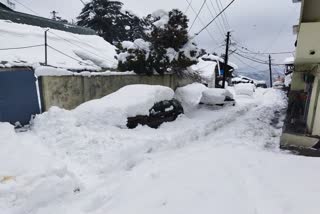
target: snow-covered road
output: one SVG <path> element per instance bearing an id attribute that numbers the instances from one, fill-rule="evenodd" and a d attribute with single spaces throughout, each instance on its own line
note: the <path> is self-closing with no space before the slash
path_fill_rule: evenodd
<path id="1" fill-rule="evenodd" d="M 53 112 L 44 119 L 37 121 L 30 132 L 15 134 L 10 126 L 1 123 L 1 135 L 0 168 L 0 213 L 17 213 L 48 214 L 53 213 L 82 214 L 123 214 L 134 213 L 145 214 L 156 213 L 177 214 L 183 213 L 260 214 L 319 214 L 320 206 L 317 200 L 320 195 L 320 173 L 317 169 L 320 163 L 320 159 L 296 156 L 279 150 L 279 139 L 281 132 L 281 124 L 270 125 L 276 111 L 284 110 L 286 103 L 283 93 L 270 89 L 255 92 L 254 98 L 241 96 L 236 97 L 238 104 L 234 107 L 216 108 L 202 107 L 183 116 L 173 123 L 164 124 L 157 130 L 146 127 L 139 127 L 133 130 L 123 129 L 112 126 L 99 126 L 91 127 L 75 125 L 66 113 L 63 117 L 56 117 L 61 111 Z"/>

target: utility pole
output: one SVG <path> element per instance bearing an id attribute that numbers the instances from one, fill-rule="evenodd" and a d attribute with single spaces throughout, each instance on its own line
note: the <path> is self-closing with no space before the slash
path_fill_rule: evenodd
<path id="1" fill-rule="evenodd" d="M 58 12 L 53 10 L 51 13 L 52 15 L 52 19 L 55 20 L 57 19 L 57 16 Z"/>
<path id="2" fill-rule="evenodd" d="M 224 62 L 223 78 L 222 88 L 225 88 L 225 83 L 227 74 L 228 66 L 229 51 L 230 35 L 230 31 L 227 32 L 226 46 L 226 50 Z"/>
<path id="3" fill-rule="evenodd" d="M 46 30 L 45 31 L 45 66 L 47 66 L 48 61 L 47 58 L 47 54 L 48 56 L 47 51 L 48 46 L 47 39 L 47 32 L 50 30 L 48 29 Z"/>
<path id="4" fill-rule="evenodd" d="M 270 78 L 270 85 L 271 89 L 273 86 L 272 71 L 272 65 L 271 67 L 272 63 L 271 55 L 269 55 L 269 64 Z"/>

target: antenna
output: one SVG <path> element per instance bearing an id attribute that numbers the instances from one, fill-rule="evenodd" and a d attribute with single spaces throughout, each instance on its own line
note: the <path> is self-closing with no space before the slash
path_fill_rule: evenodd
<path id="1" fill-rule="evenodd" d="M 54 10 L 50 13 L 52 14 L 52 18 L 53 20 L 57 20 L 59 18 L 57 16 L 58 12 Z"/>

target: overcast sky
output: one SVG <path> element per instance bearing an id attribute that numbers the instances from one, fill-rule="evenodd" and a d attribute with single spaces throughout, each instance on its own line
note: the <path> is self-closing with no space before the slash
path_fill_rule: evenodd
<path id="1" fill-rule="evenodd" d="M 220 54 L 224 52 L 223 47 L 217 48 L 218 46 L 223 44 L 225 31 L 232 30 L 232 39 L 236 41 L 238 45 L 248 48 L 253 51 L 268 52 L 293 51 L 296 37 L 293 33 L 292 26 L 299 23 L 300 4 L 295 4 L 290 0 L 236 0 L 234 4 L 227 10 L 226 17 L 230 27 L 223 30 L 217 26 L 219 21 L 224 24 L 222 19 L 214 23 L 208 28 L 209 32 L 205 31 L 196 38 L 196 41 L 200 47 Z M 50 11 L 55 10 L 59 12 L 58 15 L 69 20 L 75 19 L 80 12 L 83 6 L 80 0 L 17 0 L 31 9 L 38 14 L 45 17 L 50 17 Z M 145 15 L 159 9 L 169 10 L 173 8 L 178 8 L 185 12 L 188 5 L 187 1 L 191 0 L 120 0 L 125 4 L 125 8 L 130 10 L 141 16 Z M 238 57 L 231 56 L 231 60 L 238 64 L 241 69 L 248 69 L 267 70 L 268 66 L 255 63 L 242 58 L 243 62 L 239 61 Z M 200 19 L 206 24 L 213 18 L 206 5 L 200 15 Z M 274 63 L 281 63 L 287 57 L 293 55 L 274 55 Z M 193 0 L 192 5 L 195 11 L 199 10 L 204 0 Z M 217 0 L 206 0 L 212 12 L 215 14 L 211 1 L 217 10 Z M 190 32 L 194 33 L 202 27 L 202 23 L 198 20 Z M 195 14 L 191 8 L 187 12 L 191 24 L 195 17 Z M 31 11 L 16 3 L 16 9 L 23 12 L 32 13 Z M 231 0 L 220 0 L 225 7 Z M 257 55 L 256 57 L 262 58 L 266 60 L 268 56 Z M 281 69 L 276 67 L 273 69 Z"/>

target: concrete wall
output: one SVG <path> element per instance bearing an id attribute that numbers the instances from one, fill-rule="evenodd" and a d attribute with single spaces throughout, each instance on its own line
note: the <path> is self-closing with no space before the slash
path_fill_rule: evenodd
<path id="1" fill-rule="evenodd" d="M 306 86 L 305 82 L 304 81 L 303 77 L 305 73 L 299 72 L 294 72 L 292 77 L 291 88 L 292 91 L 304 91 Z"/>
<path id="2" fill-rule="evenodd" d="M 42 107 L 43 111 L 47 111 L 50 107 L 55 106 L 66 109 L 73 109 L 79 105 L 87 101 L 103 97 L 116 91 L 124 86 L 134 84 L 162 85 L 167 86 L 175 90 L 178 87 L 184 86 L 195 81 L 192 77 L 179 77 L 176 75 L 165 75 L 161 76 L 157 75 L 152 76 L 140 75 L 111 75 L 109 76 L 96 76 L 92 77 L 82 76 L 44 76 L 39 78 L 40 88 L 42 100 Z"/>

